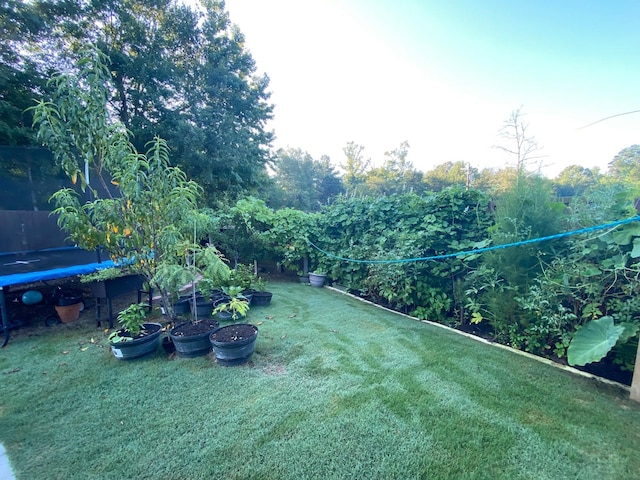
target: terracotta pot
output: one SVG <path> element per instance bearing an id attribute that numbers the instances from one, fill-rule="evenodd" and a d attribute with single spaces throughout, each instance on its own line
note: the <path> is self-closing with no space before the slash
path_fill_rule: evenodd
<path id="1" fill-rule="evenodd" d="M 79 317 L 82 305 L 82 302 L 80 302 L 75 304 L 62 306 L 58 305 L 54 306 L 62 323 L 68 323 L 77 320 Z"/>

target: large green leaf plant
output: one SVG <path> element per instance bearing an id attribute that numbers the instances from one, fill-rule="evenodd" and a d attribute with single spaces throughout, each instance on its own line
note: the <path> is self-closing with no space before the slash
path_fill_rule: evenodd
<path id="1" fill-rule="evenodd" d="M 538 353 L 552 350 L 555 355 L 566 358 L 570 364 L 579 366 L 600 361 L 605 357 L 627 370 L 632 370 L 638 343 L 638 331 L 640 323 L 640 227 L 637 223 L 629 223 L 609 231 L 583 234 L 569 237 L 564 254 L 551 257 L 538 255 L 542 273 L 526 293 L 517 299 L 527 313 L 527 323 L 523 333 L 527 350 Z M 570 228 L 583 228 L 616 218 L 627 218 L 637 215 L 632 203 L 633 193 L 617 187 L 603 186 L 573 202 L 566 218 Z"/>

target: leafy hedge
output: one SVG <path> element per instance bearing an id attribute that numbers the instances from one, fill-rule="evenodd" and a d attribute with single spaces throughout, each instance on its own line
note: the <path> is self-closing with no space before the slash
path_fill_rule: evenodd
<path id="1" fill-rule="evenodd" d="M 468 250 L 486 245 L 487 229 L 491 224 L 488 199 L 479 191 L 454 188 L 429 197 L 423 197 L 413 194 L 404 194 L 378 198 L 343 198 L 323 210 L 315 243 L 323 249 L 345 258 L 374 260 L 378 261 L 426 257 Z M 471 269 L 475 267 L 475 259 L 394 263 L 350 263 L 323 256 L 318 262 L 319 267 L 344 286 L 376 301 L 405 312 L 409 312 L 423 318 L 445 321 L 455 315 L 461 304 L 457 286 Z"/>
<path id="2" fill-rule="evenodd" d="M 632 370 L 640 319 L 640 226 L 630 224 L 610 232 L 568 237 L 563 239 L 498 250 L 490 253 L 428 261 L 384 262 L 388 260 L 422 258 L 525 240 L 629 217 L 634 214 L 629 192 L 615 187 L 604 187 L 578 199 L 568 208 L 554 201 L 547 185 L 536 178 L 520 183 L 498 201 L 497 212 L 484 192 L 472 189 L 452 188 L 430 196 L 399 194 L 381 197 L 341 197 L 318 213 L 311 214 L 292 209 L 270 210 L 260 200 L 249 198 L 221 213 L 216 234 L 221 245 L 231 252 L 234 260 L 272 257 L 289 269 L 300 271 L 305 264 L 312 270 L 321 271 L 352 292 L 405 313 L 457 327 L 479 324 L 499 341 L 536 354 L 565 357 L 574 336 L 578 336 L 577 346 L 597 343 L 596 351 L 601 355 L 603 346 L 615 345 L 608 359 Z M 615 332 L 616 338 L 580 339 L 580 328 L 606 315 L 621 328 L 597 329 L 590 327 L 584 331 Z M 599 359 L 574 346 L 575 359 L 595 361 Z M 335 256 L 373 262 L 347 262 Z M 312 247 L 311 242 L 332 255 L 327 255 Z"/>

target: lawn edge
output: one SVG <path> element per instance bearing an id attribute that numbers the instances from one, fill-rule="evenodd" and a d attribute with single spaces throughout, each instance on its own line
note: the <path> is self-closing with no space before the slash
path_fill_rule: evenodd
<path id="1" fill-rule="evenodd" d="M 396 311 L 362 298 L 336 287 L 329 286 L 325 286 L 325 288 L 368 304 L 394 314 L 422 323 L 434 326 L 465 337 L 481 343 L 499 348 L 525 357 L 567 372 L 590 379 L 621 389 L 630 394 L 631 388 L 630 386 L 577 369 L 570 366 L 561 364 L 549 359 L 505 345 L 482 338 L 466 332 L 461 331 L 439 323 L 427 320 L 422 320 L 416 317 Z"/>

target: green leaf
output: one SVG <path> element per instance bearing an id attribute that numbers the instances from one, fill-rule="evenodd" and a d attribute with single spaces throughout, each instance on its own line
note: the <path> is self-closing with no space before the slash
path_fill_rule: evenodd
<path id="1" fill-rule="evenodd" d="M 624 331 L 624 326 L 614 325 L 613 318 L 609 316 L 605 316 L 598 319 L 588 322 L 579 330 L 575 333 L 567 351 L 567 357 L 569 365 L 576 365 L 581 366 L 589 363 L 596 362 L 604 358 L 613 347 Z"/>
<path id="2" fill-rule="evenodd" d="M 592 265 L 588 265 L 584 267 L 583 274 L 586 277 L 596 276 L 602 274 L 601 270 L 596 267 Z"/>
<path id="3" fill-rule="evenodd" d="M 472 248 L 476 248 L 478 249 L 487 247 L 491 242 L 491 239 L 484 239 L 484 240 L 471 243 L 472 247 Z"/>
<path id="4" fill-rule="evenodd" d="M 640 238 L 634 238 L 633 243 L 633 248 L 631 253 L 630 254 L 631 258 L 639 258 L 640 256 Z"/>
<path id="5" fill-rule="evenodd" d="M 634 225 L 632 226 L 626 226 L 622 229 L 612 233 L 612 238 L 615 243 L 619 245 L 629 245 L 633 237 L 640 237 L 640 225 Z"/>
<path id="6" fill-rule="evenodd" d="M 618 324 L 624 328 L 624 331 L 617 342 L 621 344 L 626 342 L 637 334 L 640 329 L 640 326 L 636 324 L 628 322 L 624 322 L 622 323 Z"/>
<path id="7" fill-rule="evenodd" d="M 623 255 L 616 255 L 610 258 L 602 260 L 601 265 L 605 268 L 613 268 L 617 270 L 624 269 L 626 265 L 628 258 L 628 254 Z"/>

